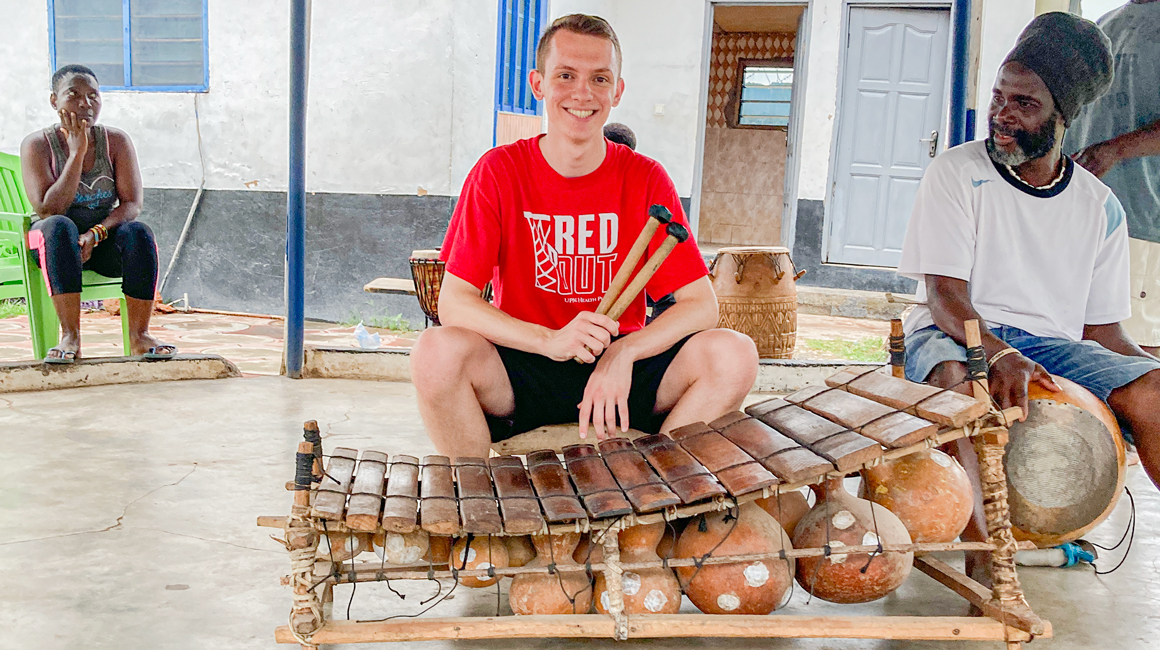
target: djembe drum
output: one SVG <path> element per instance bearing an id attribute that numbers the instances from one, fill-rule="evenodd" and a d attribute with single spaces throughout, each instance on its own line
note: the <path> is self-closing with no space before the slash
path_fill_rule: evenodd
<path id="1" fill-rule="evenodd" d="M 732 329 L 747 335 L 755 341 L 760 358 L 792 358 L 796 338 L 797 314 L 796 281 L 804 272 L 796 273 L 788 249 L 781 247 L 747 246 L 721 248 L 710 268 L 713 285 L 719 304 L 719 327 Z"/>
<path id="2" fill-rule="evenodd" d="M 428 322 L 432 325 L 439 326 L 438 307 L 440 290 L 445 270 L 445 263 L 440 258 L 440 250 L 436 249 L 414 250 L 409 260 L 417 298 Z M 485 301 L 490 302 L 492 297 L 492 286 L 489 282 L 485 287 L 482 295 Z"/>
<path id="3" fill-rule="evenodd" d="M 409 259 L 410 266 L 420 307 L 431 324 L 439 326 L 438 310 L 439 294 L 446 264 L 439 257 L 439 249 L 432 250 L 414 250 Z"/>

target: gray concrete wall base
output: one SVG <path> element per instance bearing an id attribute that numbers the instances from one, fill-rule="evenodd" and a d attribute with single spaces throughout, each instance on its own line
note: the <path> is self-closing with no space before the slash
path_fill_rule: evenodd
<path id="1" fill-rule="evenodd" d="M 410 382 L 409 350 L 403 349 L 381 350 L 367 350 L 355 348 L 320 347 L 307 347 L 303 372 L 303 378 L 350 379 L 376 381 Z M 836 361 L 771 360 L 761 360 L 756 381 L 751 392 L 787 394 L 812 385 L 819 385 L 840 369 L 851 365 L 871 367 L 879 364 Z"/>
<path id="2" fill-rule="evenodd" d="M 84 359 L 72 364 L 48 365 L 40 361 L 28 361 L 0 363 L 0 393 L 50 390 L 90 386 L 198 379 L 218 379 L 242 376 L 234 364 L 217 355 L 180 354 L 168 361 L 146 361 L 138 357 L 116 357 Z"/>
<path id="3" fill-rule="evenodd" d="M 798 286 L 798 312 L 807 314 L 879 320 L 889 320 L 900 317 L 909 304 L 887 302 L 885 292 L 864 291 L 806 286 Z M 914 300 L 915 296 L 908 294 L 899 294 L 902 299 Z"/>

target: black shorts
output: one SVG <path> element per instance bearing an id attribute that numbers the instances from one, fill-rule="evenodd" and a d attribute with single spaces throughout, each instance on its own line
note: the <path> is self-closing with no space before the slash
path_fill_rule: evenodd
<path id="1" fill-rule="evenodd" d="M 511 417 L 487 416 L 492 441 L 497 442 L 542 426 L 578 422 L 579 408 L 588 380 L 597 365 L 578 363 L 573 360 L 558 362 L 537 354 L 496 346 L 513 389 L 515 409 Z M 690 335 L 658 355 L 636 361 L 633 367 L 632 385 L 628 399 L 630 427 L 647 433 L 658 433 L 667 413 L 654 413 L 657 392 L 667 369 Z"/>

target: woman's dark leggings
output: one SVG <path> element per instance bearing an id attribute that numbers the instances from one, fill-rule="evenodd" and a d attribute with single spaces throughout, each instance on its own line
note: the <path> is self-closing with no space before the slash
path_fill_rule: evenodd
<path id="1" fill-rule="evenodd" d="M 122 277 L 122 292 L 128 297 L 143 300 L 153 300 L 157 278 L 157 251 L 153 234 L 147 225 L 138 221 L 123 223 L 110 230 L 109 237 L 94 248 L 88 262 L 81 263 L 81 248 L 78 242 L 80 232 L 76 223 L 68 217 L 57 215 L 33 223 L 29 235 L 29 245 L 32 250 L 34 260 L 45 276 L 50 295 L 80 293 L 82 288 L 82 270 L 91 270 L 107 277 Z"/>

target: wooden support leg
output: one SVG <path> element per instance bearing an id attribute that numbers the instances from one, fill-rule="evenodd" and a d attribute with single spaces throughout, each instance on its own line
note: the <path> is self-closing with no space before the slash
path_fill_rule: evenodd
<path id="1" fill-rule="evenodd" d="M 975 438 L 976 450 L 979 459 L 980 475 L 988 537 L 996 548 L 991 554 L 991 572 L 993 584 L 991 604 L 998 606 L 1001 618 L 997 618 L 1000 622 L 1023 629 L 1033 635 L 1042 634 L 1045 626 L 1042 620 L 1031 610 L 1024 597 L 1016 571 L 1014 558 L 1017 548 L 1010 521 L 1007 486 L 1003 460 L 1008 433 L 1006 428 L 996 427 L 983 432 Z"/>
<path id="2" fill-rule="evenodd" d="M 614 638 L 619 641 L 628 640 L 628 621 L 624 606 L 623 598 L 622 575 L 623 571 L 619 563 L 620 558 L 618 537 L 620 528 L 617 524 L 604 531 L 603 542 L 603 561 L 605 565 L 604 575 L 608 598 L 608 611 L 615 623 Z"/>

